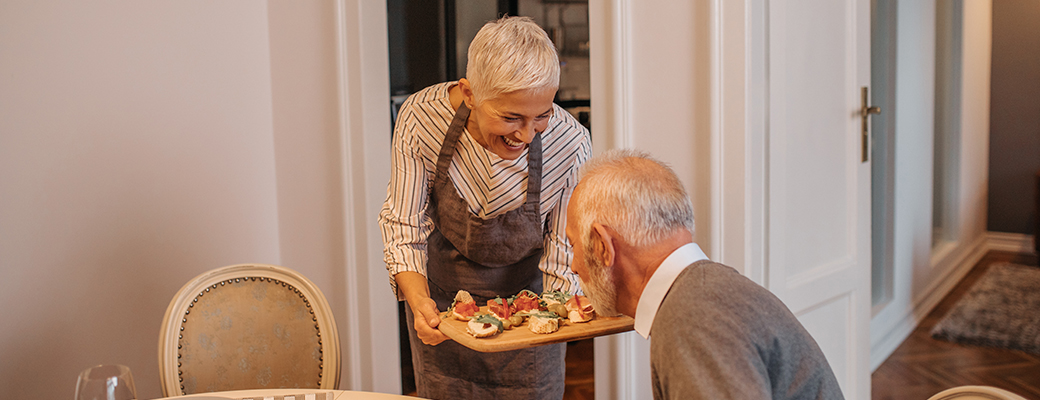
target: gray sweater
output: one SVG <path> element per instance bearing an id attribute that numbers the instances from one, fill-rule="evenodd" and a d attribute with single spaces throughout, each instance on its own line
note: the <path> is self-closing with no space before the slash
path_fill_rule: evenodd
<path id="1" fill-rule="evenodd" d="M 844 399 L 830 367 L 818 345 L 784 304 L 771 293 L 727 266 L 709 261 L 699 261 L 686 268 L 676 279 L 659 308 L 651 327 L 651 369 L 655 399 Z"/>

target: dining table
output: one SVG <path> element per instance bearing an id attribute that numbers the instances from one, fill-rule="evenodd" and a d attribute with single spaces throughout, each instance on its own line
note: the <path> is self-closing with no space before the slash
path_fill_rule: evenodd
<path id="1" fill-rule="evenodd" d="M 201 393 L 161 398 L 155 400 L 388 400 L 417 399 L 417 397 L 374 392 L 339 390 L 309 389 L 254 389 L 252 390 L 241 390 Z"/>

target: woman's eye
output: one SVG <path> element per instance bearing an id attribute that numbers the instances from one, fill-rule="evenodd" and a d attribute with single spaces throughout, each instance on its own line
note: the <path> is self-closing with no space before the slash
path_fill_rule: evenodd
<path id="1" fill-rule="evenodd" d="M 520 118 L 516 117 L 504 117 L 505 120 L 509 122 L 516 122 L 520 121 Z"/>

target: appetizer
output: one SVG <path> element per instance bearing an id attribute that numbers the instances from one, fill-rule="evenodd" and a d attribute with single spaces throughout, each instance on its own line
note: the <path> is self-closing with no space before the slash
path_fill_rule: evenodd
<path id="1" fill-rule="evenodd" d="M 454 300 L 450 308 L 451 314 L 455 319 L 466 321 L 466 320 L 470 320 L 479 309 L 475 301 L 470 294 L 464 290 L 460 290 L 456 295 Z"/>
<path id="2" fill-rule="evenodd" d="M 510 299 L 511 309 L 512 314 L 527 314 L 539 311 L 540 303 L 539 296 L 533 292 L 525 289 Z"/>
<path id="3" fill-rule="evenodd" d="M 506 299 L 502 299 L 500 296 L 495 298 L 487 301 L 488 310 L 500 319 L 504 320 L 508 320 L 512 315 L 512 311 L 509 303 Z"/>
<path id="4" fill-rule="evenodd" d="M 555 313 L 547 311 L 538 311 L 540 312 L 532 313 L 529 317 L 529 328 L 533 333 L 542 334 L 549 334 L 555 332 L 559 329 L 559 324 L 560 316 Z"/>
<path id="5" fill-rule="evenodd" d="M 587 322 L 593 318 L 594 314 L 594 310 L 593 306 L 586 296 L 579 295 L 575 295 L 568 300 L 565 305 L 568 312 L 568 317 L 571 323 L 576 323 Z"/>
<path id="6" fill-rule="evenodd" d="M 469 333 L 478 338 L 490 337 L 495 335 L 504 330 L 504 326 L 500 320 L 491 314 L 482 314 L 471 319 L 467 324 L 467 329 Z"/>
<path id="7" fill-rule="evenodd" d="M 547 306 L 554 304 L 563 304 L 567 301 L 570 296 L 566 293 L 561 291 L 548 291 L 543 293 L 541 297 L 543 303 Z"/>
<path id="8" fill-rule="evenodd" d="M 588 322 L 594 318 L 595 314 L 594 308 L 587 296 L 573 295 L 560 291 L 547 291 L 540 296 L 526 289 L 507 299 L 497 297 L 487 301 L 487 310 L 481 311 L 470 294 L 460 289 L 450 309 L 450 313 L 455 319 L 468 320 L 467 332 L 478 338 L 488 338 L 522 324 L 527 321 L 531 332 L 538 334 L 550 334 L 558 331 L 561 327 L 561 320 L 576 323 Z"/>

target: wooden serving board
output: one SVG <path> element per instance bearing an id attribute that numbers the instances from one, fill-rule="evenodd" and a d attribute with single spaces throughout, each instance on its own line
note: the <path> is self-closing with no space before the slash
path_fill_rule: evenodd
<path id="1" fill-rule="evenodd" d="M 521 325 L 487 338 L 476 338 L 467 332 L 467 321 L 461 321 L 449 316 L 440 320 L 439 328 L 445 335 L 466 347 L 481 352 L 497 352 L 521 349 L 543 345 L 585 339 L 633 330 L 634 320 L 630 317 L 623 316 L 615 317 L 605 317 L 597 316 L 588 322 L 580 323 L 572 323 L 565 319 L 560 321 L 560 330 L 550 334 L 537 334 L 531 331 L 527 320 Z M 483 306 L 479 310 L 486 311 L 487 307 Z"/>

